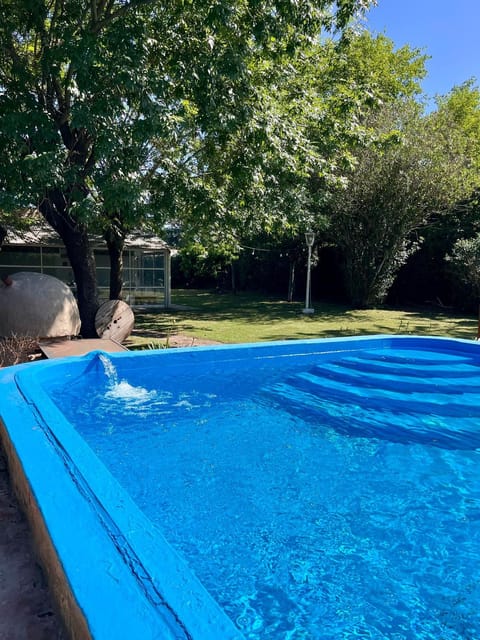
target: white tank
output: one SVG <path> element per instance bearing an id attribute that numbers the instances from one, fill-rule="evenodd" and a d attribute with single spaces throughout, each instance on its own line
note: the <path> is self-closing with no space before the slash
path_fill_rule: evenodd
<path id="1" fill-rule="evenodd" d="M 80 328 L 80 319 L 78 307 L 75 297 L 68 286 L 57 278 L 43 274 L 31 272 L 20 272 L 4 277 L 0 282 L 0 336 L 58 337 L 78 335 Z"/>

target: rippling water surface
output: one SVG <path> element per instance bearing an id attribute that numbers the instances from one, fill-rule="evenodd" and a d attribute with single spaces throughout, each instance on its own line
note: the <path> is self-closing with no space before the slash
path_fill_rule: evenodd
<path id="1" fill-rule="evenodd" d="M 480 364 L 469 355 L 428 351 L 372 350 L 318 358 L 263 360 L 242 363 L 190 364 L 188 369 L 147 369 L 133 373 L 110 371 L 107 365 L 74 387 L 52 390 L 58 405 L 140 507 L 161 530 L 249 640 L 387 639 L 392 640 L 478 640 L 480 636 Z"/>

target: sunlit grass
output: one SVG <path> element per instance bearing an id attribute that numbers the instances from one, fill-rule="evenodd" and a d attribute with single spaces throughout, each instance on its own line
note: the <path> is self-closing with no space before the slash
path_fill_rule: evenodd
<path id="1" fill-rule="evenodd" d="M 136 310 L 135 330 L 126 346 L 137 348 L 165 346 L 173 335 L 181 334 L 194 339 L 207 339 L 225 343 L 236 343 L 292 339 L 361 335 L 388 334 L 430 335 L 471 339 L 476 339 L 477 318 L 448 313 L 443 310 L 413 309 L 404 310 L 390 309 L 357 310 L 342 306 L 325 303 L 314 303 L 315 314 L 311 316 L 302 315 L 303 303 L 297 302 L 291 303 L 250 293 L 230 294 L 217 294 L 205 291 L 183 290 L 173 290 L 172 302 L 175 308 L 167 310 Z"/>

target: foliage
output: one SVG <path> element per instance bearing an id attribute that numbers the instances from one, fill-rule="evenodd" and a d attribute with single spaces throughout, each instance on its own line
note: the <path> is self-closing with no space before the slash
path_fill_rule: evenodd
<path id="1" fill-rule="evenodd" d="M 446 255 L 446 259 L 450 264 L 460 279 L 470 287 L 478 301 L 480 297 L 480 233 L 477 233 L 473 238 L 462 238 L 457 240 L 454 245 L 451 254 Z"/>
<path id="2" fill-rule="evenodd" d="M 222 246 L 206 248 L 198 243 L 195 243 L 183 248 L 178 257 L 174 261 L 173 271 L 182 273 L 178 278 L 182 283 L 189 287 L 195 287 L 209 285 L 220 285 L 232 263 L 233 255 Z"/>
<path id="3" fill-rule="evenodd" d="M 174 179 L 176 184 L 167 188 L 169 176 L 165 171 L 159 178 L 159 190 L 176 203 L 176 222 L 181 221 L 183 242 L 200 241 L 205 248 L 223 246 L 235 253 L 243 243 L 268 248 L 275 244 L 278 252 L 291 254 L 293 262 L 304 256 L 303 232 L 310 228 L 324 241 L 327 218 L 321 212 L 331 187 L 342 185 L 354 159 L 351 146 L 371 136 L 370 128 L 365 122 L 365 114 L 393 96 L 412 94 L 419 91 L 417 80 L 424 72 L 424 57 L 407 47 L 394 51 L 392 42 L 383 36 L 373 38 L 367 33 L 358 35 L 347 30 L 341 39 L 326 37 L 298 49 L 294 56 L 278 56 L 274 61 L 254 56 L 249 65 L 253 90 L 245 104 L 251 115 L 236 127 L 232 127 L 221 136 L 206 123 Z"/>
<path id="4" fill-rule="evenodd" d="M 9 231 L 13 230 L 18 231 L 28 229 L 33 221 L 33 214 L 30 216 L 28 211 L 21 212 L 17 211 L 9 212 L 0 210 L 0 249 L 7 236 Z"/>
<path id="5" fill-rule="evenodd" d="M 448 94 L 437 99 L 437 111 L 435 117 L 439 126 L 446 128 L 453 126 L 462 134 L 458 141 L 467 167 L 478 176 L 480 175 L 480 89 L 476 87 L 473 80 L 469 80 L 458 86 L 454 86 Z M 451 148 L 451 152 L 455 152 L 456 148 Z M 477 179 L 476 187 L 480 183 Z"/>
<path id="6" fill-rule="evenodd" d="M 370 187 L 374 188 L 379 175 L 371 176 L 373 160 L 377 156 L 379 165 L 387 158 L 387 149 L 392 147 L 398 138 L 394 109 L 390 126 L 380 123 L 390 105 L 410 102 L 415 110 L 414 96 L 421 91 L 418 82 L 425 74 L 425 57 L 417 50 L 405 47 L 395 51 L 393 42 L 384 36 L 373 37 L 364 31 L 359 34 L 352 32 L 340 42 L 326 42 L 310 58 L 303 58 L 302 72 L 299 76 L 297 93 L 301 94 L 304 85 L 310 89 L 300 110 L 308 132 L 308 136 L 315 144 L 321 159 L 320 167 L 309 176 L 311 227 L 320 232 L 320 239 L 340 246 L 347 260 L 347 272 L 359 277 L 371 278 L 372 274 L 361 273 L 357 258 L 353 259 L 353 252 L 363 252 L 365 261 L 373 259 L 367 256 L 371 234 L 383 237 L 385 228 L 368 212 L 368 206 L 363 206 L 363 213 L 355 211 L 361 181 L 372 177 Z M 357 304 L 365 304 L 365 294 L 353 291 L 349 280 L 350 294 Z M 322 233 L 325 228 L 325 213 L 330 227 L 328 234 Z M 361 234 L 356 226 L 363 229 Z"/>
<path id="7" fill-rule="evenodd" d="M 41 356 L 37 338 L 12 336 L 0 338 L 0 367 L 4 367 L 31 361 Z"/>
<path id="8" fill-rule="evenodd" d="M 472 191 L 479 177 L 464 141 L 464 132 L 457 124 L 452 113 L 438 112 L 423 117 L 417 104 L 402 101 L 387 105 L 374 116 L 372 124 L 376 137 L 373 142 L 357 148 L 355 152 L 357 164 L 350 175 L 348 188 L 334 193 L 331 205 L 332 224 L 335 230 L 336 238 L 344 253 L 347 283 L 352 303 L 361 306 L 373 305 L 383 300 L 399 267 L 416 248 L 419 238 L 415 232 L 423 228 L 434 214 L 448 210 L 460 199 Z"/>
<path id="9" fill-rule="evenodd" d="M 276 249 L 272 264 L 276 263 L 278 253 L 295 253 L 302 264 L 303 232 L 309 226 L 316 231 L 320 247 L 326 244 L 341 247 L 350 299 L 359 307 L 382 302 L 398 270 L 427 237 L 445 248 L 432 264 L 441 265 L 446 246 L 451 247 L 461 228 L 475 228 L 475 213 L 465 199 L 478 182 L 478 92 L 470 81 L 439 100 L 437 111 L 425 116 L 418 82 L 425 74 L 425 56 L 418 50 L 406 47 L 396 50 L 389 38 L 347 31 L 341 40 L 326 39 L 299 49 L 294 57 L 279 59 L 274 65 L 261 60 L 252 65 L 256 89 L 256 105 L 251 105 L 253 117 L 221 142 L 216 140 L 215 152 L 209 156 L 208 144 L 201 149 L 189 174 L 193 185 L 185 191 L 199 197 L 194 203 L 185 201 L 181 217 L 195 237 L 202 237 L 204 247 L 226 245 L 234 252 L 239 245 Z M 255 257 L 255 274 L 268 273 L 266 255 L 261 261 Z M 245 276 L 245 253 L 238 262 Z"/>
<path id="10" fill-rule="evenodd" d="M 420 251 L 409 259 L 394 285 L 394 295 L 416 301 L 427 300 L 438 300 L 441 304 L 453 305 L 462 309 L 475 308 L 478 302 L 476 293 L 461 275 L 461 271 L 449 260 L 445 261 L 445 256 L 452 253 L 456 240 L 473 238 L 480 230 L 480 175 L 479 171 L 480 115 L 480 91 L 470 81 L 452 89 L 450 93 L 438 99 L 438 110 L 431 116 L 436 120 L 438 128 L 448 132 L 453 141 L 447 147 L 447 156 L 452 158 L 452 174 L 458 171 L 459 158 L 463 158 L 463 163 L 457 176 L 469 176 L 467 183 L 467 195 L 456 202 L 454 206 L 446 210 L 435 212 L 429 218 L 427 226 L 421 231 L 423 241 Z M 469 191 L 468 184 L 473 185 Z"/>
<path id="11" fill-rule="evenodd" d="M 470 238 L 480 231 L 480 215 L 478 194 L 476 189 L 471 196 L 455 203 L 453 207 L 445 211 L 435 212 L 430 216 L 426 226 L 419 231 L 421 245 L 418 251 L 409 257 L 406 263 L 400 270 L 387 299 L 393 301 L 407 301 L 414 304 L 435 300 L 439 305 L 452 306 L 461 310 L 476 308 L 477 302 L 470 287 L 461 279 L 458 271 L 444 256 L 450 254 L 456 241 L 460 238 Z"/>
<path id="12" fill-rule="evenodd" d="M 36 206 L 64 240 L 77 283 L 82 324 L 90 332 L 96 299 L 93 255 L 88 244 L 88 231 L 111 231 L 108 237 L 121 239 L 129 228 L 151 222 L 159 207 L 168 208 L 171 217 L 189 188 L 203 202 L 211 189 L 208 184 L 198 187 L 191 179 L 193 166 L 202 160 L 192 149 L 208 148 L 207 157 L 217 156 L 217 148 L 249 119 L 253 99 L 251 60 L 274 59 L 288 55 L 323 28 L 342 29 L 356 10 L 367 7 L 367 0 L 342 0 L 336 4 L 328 0 L 279 0 L 266 4 L 257 0 L 219 0 L 213 4 L 178 0 L 166 4 L 157 0 L 91 0 L 3 0 L 0 13 L 0 210 L 11 211 L 19 207 Z M 150 185 L 156 177 L 156 196 L 151 198 Z M 181 179 L 177 179 L 182 162 L 187 168 Z M 201 204 L 195 210 L 195 216 L 204 216 Z"/>

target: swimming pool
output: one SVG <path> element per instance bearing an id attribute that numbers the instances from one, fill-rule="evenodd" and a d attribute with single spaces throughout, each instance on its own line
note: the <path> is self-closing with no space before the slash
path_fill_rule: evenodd
<path id="1" fill-rule="evenodd" d="M 427 639 L 466 640 L 480 637 L 478 551 L 480 547 L 480 352 L 477 343 L 429 338 L 377 337 L 241 345 L 107 356 L 97 353 L 83 358 L 46 362 L 2 372 L 0 410 L 7 433 L 20 459 L 74 595 L 94 638 L 165 638 L 279 640 L 350 638 Z"/>

